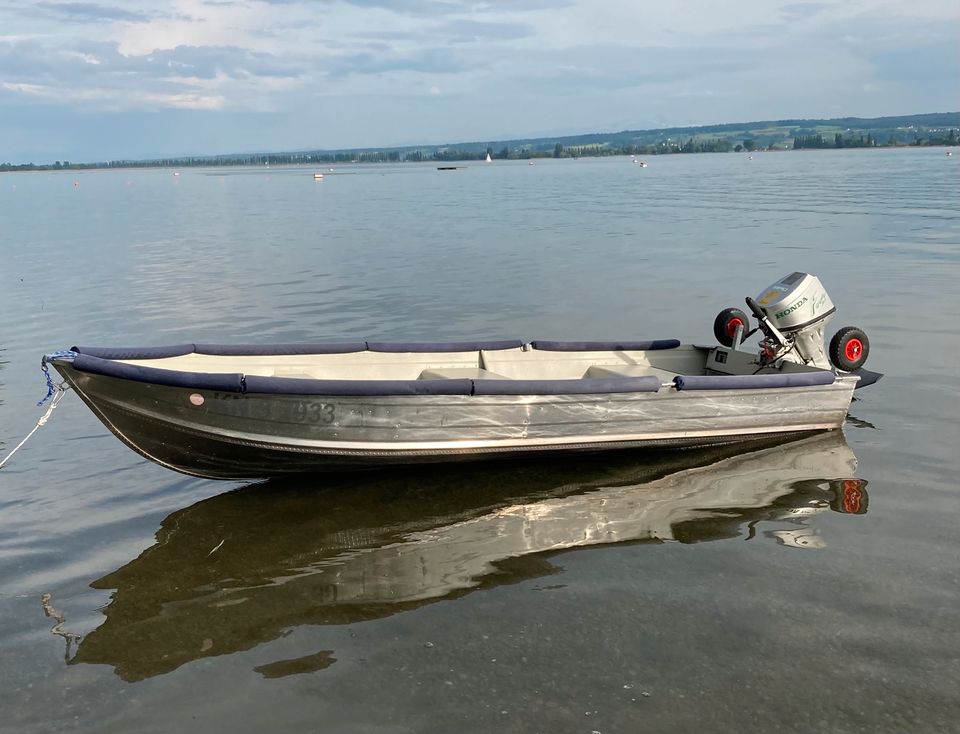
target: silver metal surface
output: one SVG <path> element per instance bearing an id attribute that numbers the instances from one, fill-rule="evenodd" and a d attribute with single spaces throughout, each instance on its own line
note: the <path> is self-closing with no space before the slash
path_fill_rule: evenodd
<path id="1" fill-rule="evenodd" d="M 163 386 L 75 371 L 67 362 L 54 364 L 101 421 L 128 445 L 155 462 L 186 473 L 216 478 L 251 478 L 322 470 L 345 465 L 443 461 L 459 458 L 538 451 L 594 450 L 640 446 L 686 446 L 730 442 L 752 436 L 838 428 L 845 417 L 857 378 L 840 378 L 833 385 L 763 390 L 678 391 L 590 395 L 329 397 L 309 395 L 242 394 Z"/>

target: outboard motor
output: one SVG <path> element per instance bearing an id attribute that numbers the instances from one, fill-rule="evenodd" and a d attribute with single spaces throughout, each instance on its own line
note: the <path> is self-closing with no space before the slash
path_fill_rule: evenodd
<path id="1" fill-rule="evenodd" d="M 817 277 L 806 273 L 795 272 L 784 277 L 764 290 L 756 299 L 746 298 L 746 303 L 758 320 L 758 328 L 764 336 L 760 343 L 759 364 L 766 366 L 781 361 L 788 361 L 830 370 L 831 365 L 842 371 L 852 371 L 860 368 L 866 361 L 869 351 L 869 342 L 864 332 L 856 327 L 842 327 L 831 340 L 828 354 L 824 348 L 824 328 L 836 312 L 835 306 Z M 750 330 L 749 319 L 741 309 L 727 308 L 718 315 L 714 324 L 715 336 L 722 345 L 735 348 L 758 329 Z"/>

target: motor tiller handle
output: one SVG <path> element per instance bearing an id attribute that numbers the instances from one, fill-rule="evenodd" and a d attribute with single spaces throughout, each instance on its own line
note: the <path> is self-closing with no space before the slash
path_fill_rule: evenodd
<path id="1" fill-rule="evenodd" d="M 762 321 L 766 321 L 766 315 L 763 311 L 754 300 L 750 297 L 746 297 L 745 301 L 748 306 L 757 318 L 758 320 Z"/>

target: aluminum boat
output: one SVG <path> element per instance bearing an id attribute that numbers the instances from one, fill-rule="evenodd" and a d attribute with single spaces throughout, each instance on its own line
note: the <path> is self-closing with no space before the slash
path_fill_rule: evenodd
<path id="1" fill-rule="evenodd" d="M 150 460 L 183 473 L 212 478 L 257 478 L 358 466 L 435 462 L 495 456 L 644 447 L 687 447 L 728 443 L 768 435 L 836 429 L 842 426 L 855 388 L 876 381 L 881 375 L 861 369 L 870 347 L 865 334 L 852 326 L 839 330 L 825 355 L 822 330 L 835 309 L 816 276 L 793 272 L 747 303 L 760 323 L 751 331 L 748 316 L 734 307 L 721 312 L 713 325 L 718 345 L 681 344 L 679 340 L 573 342 L 508 340 L 441 343 L 359 341 L 346 343 L 254 346 L 196 344 L 141 348 L 78 347 L 46 357 L 97 416 L 119 439 Z M 758 353 L 741 350 L 741 341 L 757 330 L 764 334 Z"/>

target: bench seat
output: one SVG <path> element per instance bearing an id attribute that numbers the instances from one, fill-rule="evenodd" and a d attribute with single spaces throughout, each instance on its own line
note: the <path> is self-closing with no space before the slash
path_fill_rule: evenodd
<path id="1" fill-rule="evenodd" d="M 595 365 L 587 369 L 584 378 L 592 378 L 601 379 L 606 378 L 656 376 L 664 383 L 672 383 L 677 373 L 652 367 L 648 365 Z"/>
<path id="2" fill-rule="evenodd" d="M 507 377 L 485 369 L 473 367 L 465 367 L 461 368 L 440 368 L 423 370 L 417 379 L 424 380 L 447 379 L 509 379 Z"/>

